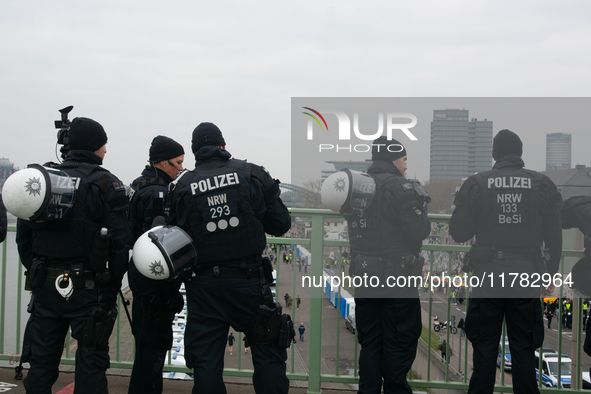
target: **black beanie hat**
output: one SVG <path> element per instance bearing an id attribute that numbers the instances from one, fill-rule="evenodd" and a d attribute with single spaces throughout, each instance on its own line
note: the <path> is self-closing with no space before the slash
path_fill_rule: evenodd
<path id="1" fill-rule="evenodd" d="M 94 152 L 100 149 L 107 141 L 107 135 L 103 127 L 97 122 L 91 119 L 82 117 L 75 117 L 71 123 L 69 133 L 69 145 L 72 150 L 84 150 Z"/>
<path id="2" fill-rule="evenodd" d="M 375 161 L 375 160 L 392 161 L 396 160 L 407 155 L 406 151 L 404 147 L 399 141 L 393 139 L 389 141 L 386 136 L 382 136 L 373 141 L 372 152 L 372 160 Z"/>
<path id="3" fill-rule="evenodd" d="M 159 135 L 153 139 L 149 152 L 149 161 L 152 162 L 159 162 L 159 161 L 172 159 L 182 155 L 185 153 L 183 147 L 179 143 L 168 137 Z"/>
<path id="4" fill-rule="evenodd" d="M 197 152 L 201 147 L 210 145 L 217 146 L 222 146 L 226 144 L 222 134 L 219 128 L 215 124 L 208 122 L 202 122 L 195 128 L 192 134 L 192 144 L 191 148 L 193 153 Z"/>
<path id="5" fill-rule="evenodd" d="M 497 133 L 493 140 L 493 146 L 492 155 L 495 161 L 497 161 L 502 158 L 510 154 L 513 154 L 521 157 L 523 150 L 523 145 L 521 140 L 518 135 L 511 131 L 507 129 L 503 129 Z"/>

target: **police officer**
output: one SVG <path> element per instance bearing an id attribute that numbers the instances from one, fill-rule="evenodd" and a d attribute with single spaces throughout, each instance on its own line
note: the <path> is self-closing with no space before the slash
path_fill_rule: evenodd
<path id="1" fill-rule="evenodd" d="M 135 358 L 128 392 L 141 394 L 152 393 L 162 393 L 163 389 L 162 371 L 167 350 L 171 348 L 173 339 L 172 324 L 175 314 L 183 309 L 184 301 L 180 293 L 181 277 L 171 281 L 159 281 L 149 279 L 139 273 L 131 258 L 129 268 L 129 282 L 133 295 L 133 331 L 135 338 Z M 153 139 L 149 152 L 149 164 L 144 169 L 140 177 L 134 180 L 127 193 L 130 201 L 129 219 L 133 242 L 145 232 L 150 229 L 155 218 L 164 215 L 164 199 L 167 193 L 169 183 L 173 181 L 183 169 L 184 149 L 179 143 L 165 136 L 158 136 Z"/>
<path id="2" fill-rule="evenodd" d="M 572 329 L 572 304 L 570 299 L 568 299 L 565 306 L 566 308 L 565 312 L 566 318 L 566 324 L 563 326 L 568 329 Z"/>
<path id="3" fill-rule="evenodd" d="M 253 323 L 266 299 L 261 290 L 268 281 L 261 272 L 261 254 L 266 245 L 265 233 L 279 236 L 288 231 L 291 225 L 289 213 L 279 197 L 280 191 L 278 185 L 262 167 L 240 160 L 232 159 L 220 129 L 212 123 L 201 123 L 194 130 L 192 136 L 192 149 L 196 159 L 195 169 L 180 175 L 169 197 L 172 203 L 169 223 L 180 227 L 190 235 L 197 249 L 198 261 L 194 274 L 187 286 L 188 322 L 185 338 L 185 357 L 188 367 L 194 369 L 194 382 L 193 393 L 226 393 L 222 377 L 224 350 L 230 326 L 246 334 L 251 347 L 254 367 L 253 384 L 257 393 L 288 393 L 289 382 L 286 376 L 286 350 L 274 344 L 258 343 Z"/>
<path id="4" fill-rule="evenodd" d="M 353 275 L 361 276 L 379 273 L 380 280 L 385 281 L 386 276 L 397 276 L 421 275 L 422 265 L 419 261 L 419 254 L 423 240 L 429 236 L 431 227 L 424 204 L 410 182 L 405 177 L 407 155 L 406 150 L 398 141 L 380 137 L 373 142 L 372 155 L 373 162 L 368 171 L 376 183 L 376 194 L 369 208 L 361 215 L 344 215 L 348 223 Z M 356 326 L 361 347 L 359 362 L 360 373 L 359 394 L 380 393 L 383 379 L 383 393 L 411 393 L 412 389 L 405 378 L 415 358 L 422 326 L 420 304 L 417 287 L 395 288 L 383 294 L 362 288 L 355 288 Z"/>
<path id="5" fill-rule="evenodd" d="M 128 208 L 124 185 L 118 178 L 100 166 L 106 154 L 107 135 L 101 125 L 92 119 L 79 117 L 72 120 L 69 135 L 70 151 L 62 164 L 54 166 L 71 176 L 77 188 L 73 207 L 64 218 L 40 224 L 18 219 L 16 240 L 21 260 L 36 286 L 33 291 L 32 312 L 26 329 L 23 360 L 30 363 L 30 369 L 24 381 L 27 393 L 51 393 L 51 388 L 58 377 L 58 369 L 63 350 L 65 337 L 70 326 L 72 337 L 78 341 L 76 353 L 75 393 L 107 393 L 106 370 L 109 366 L 108 342 L 116 317 L 116 300 L 127 265 L 130 236 L 126 213 Z M 105 255 L 102 260 L 97 254 L 97 244 Z M 108 233 L 100 235 L 103 228 Z"/>
<path id="6" fill-rule="evenodd" d="M 0 196 L 0 242 L 2 242 L 5 240 L 7 232 L 7 212 L 1 197 L 1 194 Z"/>
<path id="7" fill-rule="evenodd" d="M 474 368 L 469 387 L 468 393 L 493 393 L 497 352 L 504 317 L 513 361 L 513 388 L 515 392 L 538 392 L 535 370 L 534 350 L 542 344 L 544 333 L 539 287 L 528 286 L 546 269 L 553 276 L 557 271 L 562 245 L 559 211 L 562 199 L 553 182 L 546 176 L 531 170 L 524 169 L 521 139 L 509 130 L 501 130 L 494 138 L 492 155 L 496 162 L 491 170 L 469 177 L 464 183 L 454 200 L 455 208 L 450 221 L 450 234 L 456 242 L 466 242 L 476 235 L 476 243 L 470 251 L 470 257 L 476 264 L 473 276 L 491 275 L 482 287 L 474 288 L 469 304 L 465 326 L 466 334 L 473 346 L 473 362 Z M 512 288 L 506 279 L 503 287 L 499 277 L 504 274 L 506 278 L 516 273 L 519 277 Z M 549 251 L 549 260 L 542 264 L 541 248 L 544 242 Z M 550 293 L 555 287 L 551 284 L 545 293 Z"/>
<path id="8" fill-rule="evenodd" d="M 565 200 L 561 210 L 562 229 L 578 228 L 584 235 L 584 257 L 576 263 L 572 270 L 572 277 L 574 282 L 574 287 L 585 295 L 588 295 L 590 290 L 589 282 L 589 278 L 591 270 L 591 196 L 574 196 Z M 587 334 L 584 347 L 587 354 L 591 354 L 591 333 L 590 329 L 591 323 L 591 319 L 588 319 L 589 307 L 589 301 L 582 298 L 583 306 L 583 325 Z"/>
<path id="9" fill-rule="evenodd" d="M 565 200 L 563 205 L 561 208 L 561 220 L 563 229 L 578 228 L 585 236 L 585 256 L 587 257 L 591 255 L 591 248 L 587 247 L 591 241 L 589 236 L 591 229 L 591 196 L 574 196 L 576 197 L 571 197 Z"/>
<path id="10" fill-rule="evenodd" d="M 584 257 L 576 263 L 572 270 L 572 277 L 574 282 L 574 286 L 579 292 L 588 297 L 591 290 L 590 284 L 591 268 L 591 197 L 587 196 L 576 196 L 565 200 L 561 212 L 562 228 L 565 229 L 576 227 L 585 235 L 584 240 Z M 583 349 L 587 355 L 591 355 L 591 318 L 589 318 L 589 300 L 580 298 L 583 303 L 583 324 L 586 334 L 583 346 Z"/>

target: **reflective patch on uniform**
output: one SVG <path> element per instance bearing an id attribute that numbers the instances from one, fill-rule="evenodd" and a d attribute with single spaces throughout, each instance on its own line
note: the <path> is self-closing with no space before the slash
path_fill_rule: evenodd
<path id="1" fill-rule="evenodd" d="M 410 190 L 414 189 L 413 185 L 410 183 L 401 183 L 402 187 L 406 190 Z"/>
<path id="2" fill-rule="evenodd" d="M 422 212 L 418 209 L 415 208 L 415 213 L 418 215 L 422 215 Z"/>
<path id="3" fill-rule="evenodd" d="M 217 175 L 191 183 L 190 186 L 192 195 L 203 193 L 221 188 L 231 187 L 231 186 L 240 184 L 240 180 L 237 172 L 232 172 L 234 173 L 229 173 Z"/>
<path id="4" fill-rule="evenodd" d="M 217 190 L 212 193 L 197 195 L 197 204 L 199 208 L 203 222 L 201 227 L 204 234 L 210 234 L 222 231 L 231 231 L 236 228 L 244 226 L 246 222 L 239 206 L 240 196 L 237 188 L 228 188 L 221 192 Z"/>
<path id="5" fill-rule="evenodd" d="M 218 223 L 218 225 L 219 229 L 224 230 L 228 227 L 228 223 L 225 219 L 221 219 Z"/>
<path id="6" fill-rule="evenodd" d="M 213 221 L 209 222 L 205 225 L 206 230 L 211 233 L 218 231 L 222 231 L 231 228 L 235 228 L 243 225 L 238 217 L 232 217 L 228 220 L 224 219 L 220 219 L 217 223 Z"/>
<path id="7" fill-rule="evenodd" d="M 522 192 L 514 193 L 505 193 L 502 188 L 497 190 L 496 195 L 492 193 L 493 201 L 493 208 L 494 214 L 498 216 L 498 224 L 528 224 L 528 215 L 521 215 L 526 212 L 526 196 L 524 196 Z M 521 179 L 518 176 L 514 178 Z"/>
<path id="8" fill-rule="evenodd" d="M 488 178 L 487 183 L 488 188 L 506 189 L 521 188 L 532 189 L 532 179 L 527 177 L 521 177 L 511 176 L 507 177 L 503 175 L 502 177 Z"/>

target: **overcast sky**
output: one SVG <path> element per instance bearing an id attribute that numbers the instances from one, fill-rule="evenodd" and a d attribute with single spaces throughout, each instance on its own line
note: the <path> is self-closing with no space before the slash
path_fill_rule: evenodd
<path id="1" fill-rule="evenodd" d="M 0 114 L 2 137 L 0 156 L 9 158 L 18 168 L 55 159 L 56 132 L 52 122 L 60 117 L 58 109 L 74 104 L 73 116 L 91 117 L 105 126 L 109 139 L 104 165 L 127 184 L 137 177 L 146 162 L 151 139 L 160 133 L 180 141 L 187 152 L 186 167 L 194 168 L 190 144 L 192 129 L 203 120 L 218 124 L 224 134 L 228 150 L 236 157 L 264 165 L 273 176 L 289 183 L 291 179 L 290 119 L 291 97 L 590 97 L 591 88 L 591 1 L 376 1 L 372 2 L 352 1 L 247 2 L 241 1 L 16 1 L 0 0 Z M 591 162 L 589 125 L 585 130 L 573 134 L 573 164 Z M 428 178 L 429 165 L 427 153 L 424 161 L 412 163 L 420 180 Z M 529 140 L 544 138 L 534 134 L 523 135 L 525 150 Z"/>
<path id="2" fill-rule="evenodd" d="M 363 161 L 371 159 L 371 145 L 378 134 L 387 135 L 388 123 L 392 123 L 403 127 L 391 127 L 392 138 L 404 146 L 407 152 L 407 178 L 416 178 L 423 182 L 430 178 L 430 130 L 435 110 L 454 109 L 468 110 L 468 118 L 492 122 L 492 133 L 488 142 L 491 150 L 493 136 L 500 130 L 509 129 L 516 132 L 523 141 L 523 159 L 527 168 L 542 171 L 546 170 L 546 135 L 550 133 L 570 133 L 572 150 L 571 165 L 582 164 L 590 165 L 591 156 L 588 151 L 591 144 L 589 117 L 591 106 L 591 98 L 573 97 L 568 98 L 534 97 L 523 98 L 505 97 L 371 98 L 307 98 L 292 99 L 292 182 L 298 184 L 321 177 L 321 170 L 334 170 L 334 165 L 326 161 Z M 467 155 L 468 140 L 461 141 L 465 146 L 458 146 L 457 135 L 454 143 L 453 136 L 449 141 L 455 151 L 447 152 L 448 156 Z M 321 113 L 327 123 L 322 129 L 307 113 L 314 114 L 306 107 Z M 340 117 L 349 121 L 348 127 L 342 126 L 348 135 L 341 138 L 341 125 L 334 113 L 341 113 Z M 416 125 L 405 128 L 412 121 L 411 116 L 416 119 Z M 492 167 L 493 161 L 489 150 L 490 161 L 488 169 Z M 312 137 L 307 136 L 310 126 L 312 130 Z M 395 144 L 394 150 L 401 149 Z M 404 115 L 389 116 L 395 113 Z"/>

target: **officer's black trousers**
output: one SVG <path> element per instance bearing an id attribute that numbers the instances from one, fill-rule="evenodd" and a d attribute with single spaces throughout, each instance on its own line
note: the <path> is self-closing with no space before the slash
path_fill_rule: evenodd
<path id="1" fill-rule="evenodd" d="M 158 329 L 148 322 L 145 310 L 151 296 L 146 297 L 134 296 L 132 313 L 135 341 L 135 357 L 128 392 L 130 394 L 158 394 L 163 392 L 163 374 L 162 370 L 165 362 L 165 357 L 172 344 L 172 320 L 167 328 L 163 328 Z"/>
<path id="2" fill-rule="evenodd" d="M 250 279 L 216 278 L 204 276 L 195 276 L 187 285 L 188 323 L 185 335 L 185 350 L 187 366 L 194 369 L 194 382 L 193 393 L 216 394 L 225 394 L 226 390 L 223 381 L 223 361 L 230 325 L 236 330 L 242 332 L 249 336 L 251 322 L 263 303 L 263 299 L 258 278 Z M 286 376 L 286 367 L 287 351 L 275 345 L 266 345 L 250 344 L 254 368 L 253 383 L 256 393 L 263 394 L 287 393 L 289 389 L 289 381 Z"/>
<path id="3" fill-rule="evenodd" d="M 492 393 L 494 388 L 496 372 L 496 364 L 503 320 L 505 316 L 512 361 L 513 393 L 539 393 L 536 380 L 534 351 L 542 344 L 544 333 L 541 304 L 539 298 L 474 298 L 469 300 L 469 306 L 465 324 L 466 335 L 473 345 L 473 373 L 470 381 L 468 393 Z"/>
<path id="4" fill-rule="evenodd" d="M 105 372 L 109 366 L 108 346 L 102 349 L 85 349 L 80 347 L 80 341 L 83 337 L 84 327 L 84 321 L 90 318 L 92 310 L 97 306 L 98 296 L 96 290 L 76 289 L 67 302 L 57 291 L 54 284 L 55 279 L 47 278 L 44 287 L 36 290 L 34 308 L 27 326 L 26 338 L 28 342 L 25 347 L 30 346 L 30 354 L 23 356 L 29 358 L 30 368 L 23 382 L 27 393 L 42 394 L 51 394 L 51 389 L 59 374 L 59 364 L 64 348 L 64 342 L 69 327 L 71 326 L 73 338 L 79 340 L 78 347 L 76 351 L 75 380 L 75 392 L 80 394 L 107 393 L 108 389 Z"/>
<path id="5" fill-rule="evenodd" d="M 381 390 L 383 377 L 383 390 L 384 394 L 395 393 L 413 393 L 406 379 L 406 375 L 411 367 L 416 355 L 418 341 L 422 328 L 420 302 L 418 298 L 400 298 L 382 299 L 356 298 L 356 326 L 358 334 L 358 340 L 361 345 L 359 364 L 360 381 L 358 394 L 379 394 Z"/>

